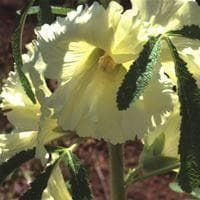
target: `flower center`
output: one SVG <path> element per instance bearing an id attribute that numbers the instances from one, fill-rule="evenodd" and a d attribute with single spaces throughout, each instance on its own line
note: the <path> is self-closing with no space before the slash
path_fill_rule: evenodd
<path id="1" fill-rule="evenodd" d="M 105 54 L 99 58 L 99 66 L 102 70 L 103 68 L 103 71 L 107 71 L 107 72 L 111 71 L 115 68 L 116 64 L 112 58 L 111 56 Z"/>

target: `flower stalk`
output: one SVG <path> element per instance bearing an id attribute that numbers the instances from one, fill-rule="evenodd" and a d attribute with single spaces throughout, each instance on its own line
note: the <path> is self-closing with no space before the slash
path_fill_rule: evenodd
<path id="1" fill-rule="evenodd" d="M 46 24 L 44 23 L 50 24 L 52 23 L 54 19 L 53 15 L 51 11 L 51 7 L 49 3 L 49 0 L 39 0 L 40 12 L 40 14 L 39 15 L 41 24 Z"/>
<path id="2" fill-rule="evenodd" d="M 109 144 L 109 150 L 110 168 L 110 175 L 111 193 L 111 200 L 125 200 L 126 198 L 124 183 L 124 171 L 123 152 L 123 144 L 119 144 L 115 145 Z"/>

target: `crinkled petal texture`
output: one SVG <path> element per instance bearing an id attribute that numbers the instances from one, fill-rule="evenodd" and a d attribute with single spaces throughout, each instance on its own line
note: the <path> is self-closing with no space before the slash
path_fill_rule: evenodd
<path id="1" fill-rule="evenodd" d="M 88 136 L 100 139 L 102 138 L 113 143 L 122 143 L 127 140 L 132 139 L 137 135 L 141 137 L 148 129 L 152 129 L 156 126 L 160 125 L 163 121 L 162 116 L 165 112 L 170 111 L 172 107 L 171 95 L 172 91 L 171 89 L 172 85 L 165 79 L 161 78 L 161 72 L 157 71 L 154 78 L 146 89 L 142 97 L 132 105 L 125 111 L 119 111 L 116 104 L 116 96 L 118 89 L 125 74 L 126 70 L 120 65 L 117 66 L 114 72 L 110 73 L 106 73 L 98 68 L 98 64 L 93 60 L 94 64 L 86 65 L 91 67 L 86 72 L 78 76 L 74 76 L 71 80 L 59 88 L 49 99 L 48 106 L 53 107 L 55 111 L 55 115 L 58 120 L 58 124 L 65 130 L 75 130 L 80 136 L 84 137 Z"/>
<path id="2" fill-rule="evenodd" d="M 147 22 L 149 26 L 149 31 L 152 31 L 153 34 L 157 32 L 157 34 L 162 33 L 183 27 L 185 25 L 197 24 L 198 26 L 200 23 L 198 19 L 199 19 L 199 13 L 200 9 L 195 0 L 156 0 L 152 1 L 140 0 L 131 0 L 133 6 L 137 11 L 138 9 L 139 16 L 142 20 L 143 21 Z"/>
<path id="3" fill-rule="evenodd" d="M 58 165 L 53 171 L 48 182 L 47 188 L 44 191 L 42 196 L 42 200 L 72 200 L 72 198 L 68 190 L 67 189 L 66 184 L 63 178 L 63 176 L 59 167 Z"/>
<path id="4" fill-rule="evenodd" d="M 160 62 L 155 68 L 155 73 L 152 80 L 142 96 L 132 105 L 125 111 L 119 111 L 116 102 L 116 97 L 118 89 L 130 65 L 138 56 L 144 44 L 148 39 L 146 30 L 146 26 L 138 17 L 138 11 L 133 9 L 127 11 L 122 14 L 122 9 L 120 5 L 112 1 L 106 11 L 99 3 L 94 3 L 91 7 L 83 9 L 80 7 L 75 11 L 70 12 L 66 18 L 58 18 L 54 24 L 50 25 L 45 25 L 36 31 L 37 35 L 37 42 L 35 42 L 35 55 L 40 55 L 43 62 L 42 69 L 43 76 L 52 79 L 58 80 L 58 88 L 51 96 L 46 95 L 45 106 L 53 110 L 59 126 L 65 131 L 70 130 L 76 131 L 81 137 L 87 137 L 102 138 L 114 144 L 121 143 L 133 138 L 137 135 L 141 138 L 145 132 L 154 129 L 165 121 L 163 116 L 166 112 L 171 111 L 173 107 L 172 97 L 173 95 L 172 86 L 169 80 L 165 77 L 164 72 L 160 67 Z M 40 69 L 40 63 L 30 63 L 29 69 L 32 68 L 36 71 Z M 33 82 L 39 77 L 30 70 L 30 76 Z M 42 88 L 40 84 L 36 86 Z M 42 123 L 46 123 L 44 119 Z"/>
<path id="5" fill-rule="evenodd" d="M 10 72 L 9 75 L 8 79 L 6 80 L 2 89 L 2 94 L 1 92 L 0 96 L 2 99 L 1 109 L 5 110 L 5 113 L 12 125 L 14 125 L 15 129 L 18 131 L 34 131 L 38 129 L 39 113 L 39 104 L 32 104 L 32 103 L 26 95 L 22 87 L 18 76 L 16 72 Z"/>
<path id="6" fill-rule="evenodd" d="M 9 121 L 13 125 L 14 129 L 13 133 L 7 134 L 0 134 L 0 163 L 5 161 L 21 151 L 33 148 L 37 145 L 37 141 L 41 111 L 40 110 L 41 105 L 39 103 L 33 104 L 27 96 L 24 91 L 19 80 L 18 74 L 15 72 L 10 72 L 7 80 L 5 80 L 0 97 L 2 98 L 1 109 L 3 110 Z M 57 127 L 56 120 L 52 118 L 48 120 L 48 124 L 44 124 L 44 129 L 46 134 L 43 135 L 42 145 L 43 145 L 63 135 L 63 133 L 59 133 L 52 130 Z"/>
<path id="7" fill-rule="evenodd" d="M 6 134 L 0 134 L 0 163 L 2 163 L 9 159 L 16 154 L 22 151 L 26 150 L 31 149 L 35 146 L 36 142 L 37 132 L 29 131 L 30 132 L 25 132 Z"/>
<path id="8" fill-rule="evenodd" d="M 156 35 L 165 33 L 172 30 L 178 30 L 182 28 L 186 25 L 190 25 L 194 24 L 200 26 L 200 8 L 197 4 L 195 0 L 156 0 L 152 1 L 144 0 L 132 0 L 133 7 L 138 11 L 137 17 L 142 23 L 146 23 L 146 30 L 144 35 L 152 35 L 156 36 Z M 199 85 L 199 69 L 200 53 L 199 55 L 200 49 L 200 40 L 194 40 L 188 39 L 184 37 L 178 37 L 174 36 L 176 37 L 172 37 L 173 42 L 176 46 L 178 48 L 179 52 L 184 60 L 188 63 L 189 70 L 193 74 Z M 170 77 L 175 85 L 176 83 L 176 77 L 174 67 L 173 59 L 171 56 L 169 49 L 167 45 L 163 43 L 162 48 L 161 61 L 165 71 Z"/>
<path id="9" fill-rule="evenodd" d="M 193 40 L 185 38 L 174 38 L 172 39 L 174 43 L 175 44 L 176 44 L 178 50 L 181 57 L 187 64 L 188 69 L 193 76 L 197 82 L 198 87 L 200 87 L 200 64 L 199 66 L 200 60 L 200 41 L 196 40 Z M 164 46 L 163 51 L 162 49 L 161 59 L 164 70 L 170 77 L 174 84 L 177 85 L 177 81 L 173 59 L 170 53 L 169 49 L 166 44 L 162 45 Z"/>
<path id="10" fill-rule="evenodd" d="M 16 154 L 22 152 L 20 151 L 25 151 L 29 149 L 31 149 L 38 145 L 37 141 L 38 133 L 39 132 L 33 131 L 28 131 L 24 132 L 16 132 L 8 134 L 0 134 L 0 163 L 2 163 L 9 159 Z M 42 147 L 39 148 L 38 151 L 43 150 L 43 145 L 49 143 L 49 142 L 62 136 L 63 136 L 63 134 L 51 131 L 46 134 L 43 140 Z M 43 160 L 45 160 L 45 158 L 43 157 L 39 157 Z"/>
<path id="11" fill-rule="evenodd" d="M 179 145 L 180 131 L 181 117 L 179 113 L 179 104 L 178 102 L 176 107 L 175 105 L 174 111 L 171 114 L 166 122 L 161 126 L 153 131 L 148 133 L 149 134 L 145 134 L 144 141 L 144 147 L 139 159 L 139 165 L 143 168 L 144 172 L 150 172 L 155 171 L 162 168 L 166 168 L 170 166 L 177 166 L 179 162 L 178 145 Z"/>
<path id="12" fill-rule="evenodd" d="M 144 138 L 145 143 L 144 144 L 147 149 L 152 145 L 161 134 L 164 134 L 165 137 L 163 146 L 162 151 L 158 154 L 162 156 L 174 158 L 179 158 L 178 151 L 178 147 L 180 134 L 180 130 L 181 118 L 177 107 L 170 116 L 166 123 L 164 124 L 154 131 L 149 133 L 145 135 L 145 140 Z M 159 156 L 158 155 L 154 155 L 157 156 Z"/>

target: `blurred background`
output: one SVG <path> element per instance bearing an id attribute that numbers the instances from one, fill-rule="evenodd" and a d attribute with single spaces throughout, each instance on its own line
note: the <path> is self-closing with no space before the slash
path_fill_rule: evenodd
<path id="1" fill-rule="evenodd" d="M 87 139 L 85 143 L 80 146 L 76 151 L 76 153 L 88 171 L 89 179 L 95 200 L 109 200 L 109 195 L 108 178 L 109 174 L 108 159 L 108 150 L 106 145 L 103 141 L 99 141 L 91 139 Z M 16 11 L 22 8 L 27 0 L 0 0 L 0 88 L 2 85 L 4 80 L 7 76 L 9 71 L 13 69 L 13 60 L 11 46 L 11 35 L 15 25 L 16 15 Z M 161 176 L 156 176 L 146 180 L 139 182 L 128 188 L 128 200 L 188 200 L 191 199 L 188 195 L 173 192 L 169 187 L 169 183 L 175 180 L 176 173 L 172 172 Z M 26 163 L 8 177 L 4 183 L 0 187 L 0 200 L 18 200 L 21 193 L 27 189 L 28 183 L 38 175 L 42 169 L 39 161 L 34 159 Z M 139 155 L 143 147 L 141 142 L 136 139 L 135 141 L 126 143 L 125 148 L 125 161 L 126 169 L 137 165 Z M 35 37 L 34 32 L 34 28 L 37 24 L 37 17 L 32 15 L 28 17 L 26 23 L 23 35 L 23 46 L 31 41 Z M 50 5 L 59 5 L 64 7 L 73 8 L 80 4 L 85 3 L 91 4 L 95 0 L 52 0 Z M 9 133 L 12 128 L 12 126 L 0 110 L 0 132 L 5 132 Z M 55 142 L 57 144 L 67 146 L 74 141 L 75 137 L 69 139 L 63 138 Z M 130 4 L 129 0 L 122 0 L 121 3 L 125 9 L 129 8 Z M 67 173 L 63 166 L 63 174 L 67 179 Z M 26 52 L 25 47 L 22 51 Z"/>

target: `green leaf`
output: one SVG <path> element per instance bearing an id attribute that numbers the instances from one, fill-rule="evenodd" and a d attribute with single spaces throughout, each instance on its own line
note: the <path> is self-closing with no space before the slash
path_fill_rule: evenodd
<path id="1" fill-rule="evenodd" d="M 170 35 L 175 36 L 181 36 L 192 39 L 196 39 L 200 40 L 200 27 L 196 25 L 191 25 L 189 26 L 187 25 L 185 26 L 181 29 L 179 30 L 171 31 L 167 34 L 170 36 Z"/>
<path id="2" fill-rule="evenodd" d="M 163 132 L 158 135 L 156 135 L 156 133 L 147 134 L 145 139 L 144 140 L 144 147 L 142 152 L 140 155 L 139 160 L 139 164 L 145 172 L 151 172 L 177 164 L 179 161 L 178 157 L 175 156 L 176 154 L 176 152 L 174 153 L 174 157 L 172 157 L 173 154 L 171 144 L 172 146 L 174 145 L 173 141 L 170 145 L 169 147 L 165 145 L 169 143 L 168 141 L 169 137 L 172 137 L 168 134 Z M 170 148 L 170 153 L 169 155 L 165 152 L 167 152 L 167 148 Z M 178 149 L 175 146 L 173 151 Z"/>
<path id="3" fill-rule="evenodd" d="M 142 165 L 144 171 L 147 172 L 151 172 L 170 166 L 177 164 L 180 161 L 177 159 L 172 157 L 168 157 L 160 155 L 159 156 L 145 157 L 142 158 L 142 160 L 140 160 L 140 162 Z"/>
<path id="4" fill-rule="evenodd" d="M 182 118 L 180 130 L 181 130 L 179 149 L 181 165 L 180 167 L 180 171 L 178 176 L 178 180 L 180 185 L 183 190 L 189 193 L 194 189 L 200 187 L 200 127 L 200 91 L 197 85 L 195 80 L 192 76 L 192 74 L 188 71 L 187 67 L 187 63 L 180 57 L 176 48 L 170 39 L 166 38 L 172 54 L 175 64 L 175 68 L 178 81 L 178 92 L 179 100 L 181 105 L 180 109 Z"/>
<path id="5" fill-rule="evenodd" d="M 39 14 L 40 23 L 43 24 L 48 23 L 46 24 L 51 24 L 54 20 L 54 16 L 53 16 L 49 2 L 49 0 L 39 0 L 40 11 Z"/>
<path id="6" fill-rule="evenodd" d="M 180 193 L 184 193 L 184 192 L 178 184 L 177 182 L 173 182 L 169 184 L 170 189 L 175 192 Z M 199 189 L 195 189 L 197 190 L 192 191 L 191 195 L 191 199 L 196 200 L 200 200 L 200 190 Z"/>
<path id="7" fill-rule="evenodd" d="M 152 77 L 154 68 L 158 61 L 160 54 L 160 37 L 151 37 L 147 43 L 145 44 L 143 49 L 136 61 L 131 65 L 129 70 L 125 76 L 125 77 L 118 91 L 117 96 L 117 102 L 118 108 L 119 110 L 123 110 L 128 108 L 130 103 L 136 101 L 143 92 L 145 88 L 149 83 Z"/>
<path id="8" fill-rule="evenodd" d="M 23 87 L 27 95 L 33 103 L 36 103 L 36 100 L 30 84 L 27 78 L 22 70 L 23 65 L 22 56 L 22 35 L 26 18 L 27 17 L 27 13 L 30 7 L 31 7 L 35 0 L 29 0 L 31 1 L 27 1 L 27 3 L 25 7 L 21 11 L 21 15 L 19 16 L 17 16 L 17 25 L 14 32 L 12 36 L 12 45 L 13 55 L 16 65 L 16 69 L 19 75 L 20 80 Z"/>
<path id="9" fill-rule="evenodd" d="M 57 159 L 55 162 L 47 167 L 45 171 L 38 176 L 35 181 L 32 182 L 30 186 L 30 189 L 25 192 L 20 199 L 21 200 L 40 200 L 42 196 L 42 194 L 45 188 L 47 187 L 48 181 L 53 170 L 58 161 Z"/>
<path id="10" fill-rule="evenodd" d="M 30 149 L 32 150 L 23 151 L 17 154 L 1 165 L 0 166 L 0 183 L 3 182 L 6 177 L 12 172 L 16 169 L 20 167 L 21 165 L 22 164 L 27 161 L 33 158 L 35 154 L 35 149 Z"/>
<path id="11" fill-rule="evenodd" d="M 175 192 L 179 193 L 183 193 L 184 192 L 178 184 L 177 182 L 173 182 L 169 184 L 170 189 Z"/>
<path id="12" fill-rule="evenodd" d="M 77 157 L 70 151 L 69 150 L 66 154 L 66 158 L 65 160 L 67 164 L 70 174 L 70 178 L 69 183 L 71 186 L 72 196 L 74 200 L 90 200 L 92 199 L 88 181 L 86 171 L 82 164 L 79 162 Z"/>
<path id="13" fill-rule="evenodd" d="M 144 180 L 151 177 L 164 174 L 169 172 L 173 170 L 173 169 L 177 169 L 179 166 L 179 162 L 171 162 L 171 165 L 169 162 L 168 165 L 163 165 L 160 162 L 161 166 L 157 167 L 158 168 L 153 169 L 150 171 L 146 171 L 142 168 L 140 167 L 135 169 L 129 170 L 129 171 L 125 178 L 125 186 L 136 183 L 136 182 Z M 163 160 L 160 161 L 162 162 Z"/>
<path id="14" fill-rule="evenodd" d="M 156 137 L 155 141 L 153 143 L 149 148 L 149 151 L 151 151 L 154 157 L 155 156 L 160 155 L 162 152 L 164 147 L 165 141 L 165 135 L 166 134 L 162 133 L 157 137 Z"/>

